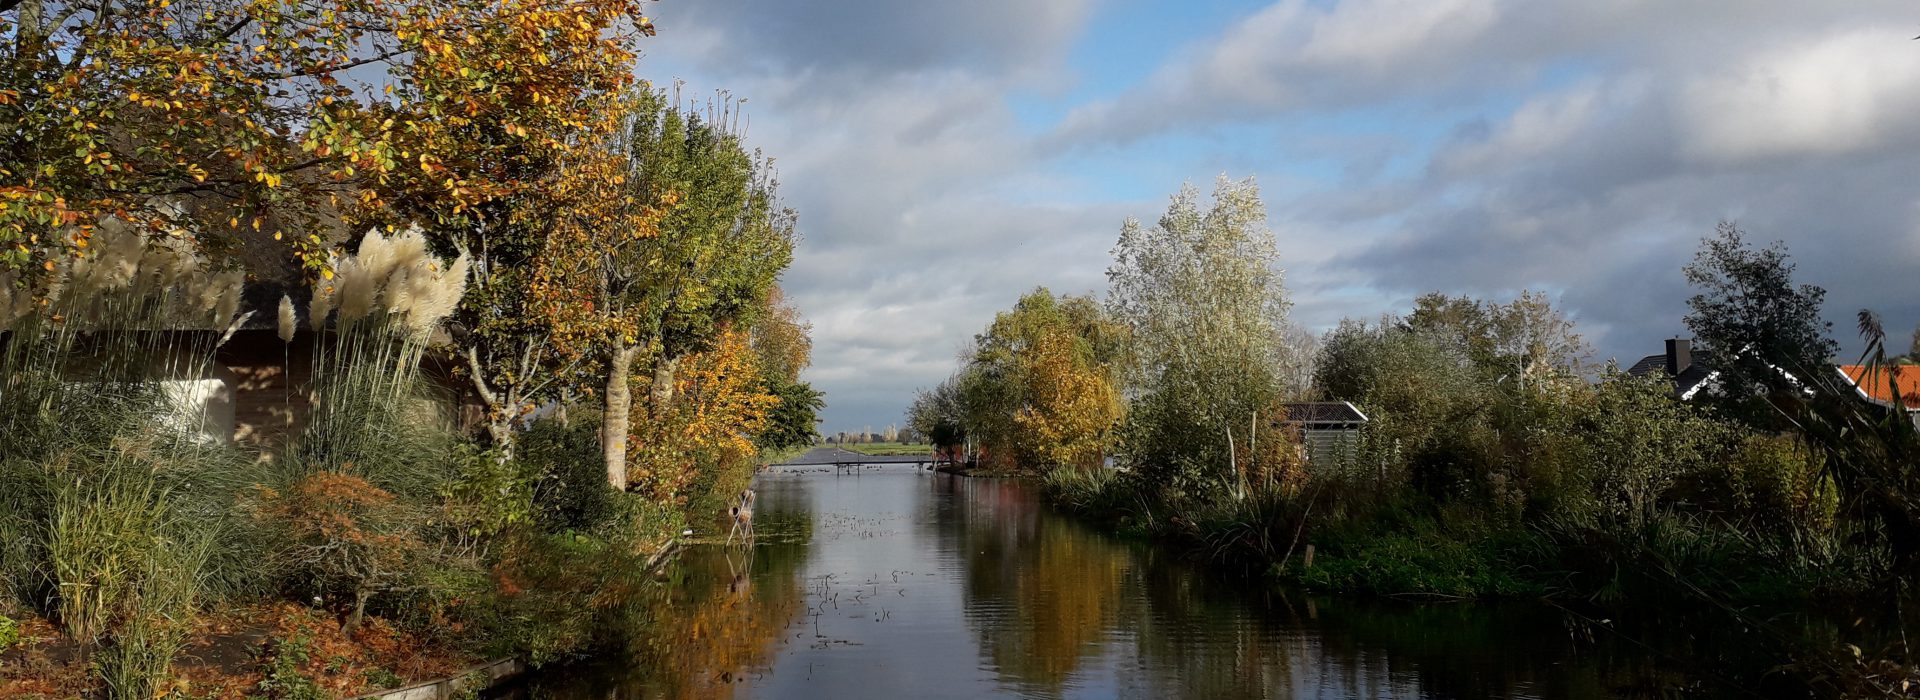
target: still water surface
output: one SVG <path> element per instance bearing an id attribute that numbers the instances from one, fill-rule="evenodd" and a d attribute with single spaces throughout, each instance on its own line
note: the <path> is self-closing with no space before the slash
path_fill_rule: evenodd
<path id="1" fill-rule="evenodd" d="M 1017 480 L 960 478 L 897 465 L 838 474 L 832 467 L 790 466 L 757 478 L 759 540 L 753 548 L 696 547 L 673 566 L 673 630 L 648 660 L 575 669 L 535 681 L 539 697 L 606 698 L 1594 698 L 1667 693 L 1681 687 L 1701 696 L 1739 695 L 1732 690 L 1657 669 L 1658 652 L 1592 633 L 1578 618 L 1541 605 L 1406 604 L 1304 596 L 1204 572 L 1173 552 L 1106 536 L 1044 507 L 1032 485 Z"/>

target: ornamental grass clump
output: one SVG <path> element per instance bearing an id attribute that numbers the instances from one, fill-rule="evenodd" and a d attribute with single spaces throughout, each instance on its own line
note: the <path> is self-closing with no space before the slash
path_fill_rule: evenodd
<path id="1" fill-rule="evenodd" d="M 393 235 L 370 230 L 353 253 L 333 258 L 334 276 L 317 284 L 308 308 L 308 324 L 318 332 L 313 347 L 312 414 L 256 497 L 253 512 L 273 545 L 269 555 L 284 589 L 338 603 L 347 615 L 345 629 L 356 628 L 378 597 L 396 590 L 428 561 L 443 561 L 428 528 L 444 523 L 438 498 L 458 475 L 463 458 L 457 433 L 433 396 L 437 389 L 419 375 L 435 329 L 465 291 L 467 256 L 444 262 L 431 254 L 420 231 L 412 228 Z M 291 299 L 283 299 L 279 328 L 283 339 L 291 339 L 296 326 Z"/>
<path id="2" fill-rule="evenodd" d="M 89 654 L 108 697 L 154 698 L 184 640 L 184 620 L 205 595 L 235 592 L 258 578 L 250 543 L 231 523 L 232 503 L 241 485 L 258 479 L 257 464 L 206 431 L 205 389 L 215 350 L 240 324 L 241 272 L 217 268 L 181 238 L 139 236 L 115 219 L 100 223 L 86 251 L 31 280 L 8 274 L 0 283 L 0 460 L 0 595 L 56 621 Z"/>
<path id="3" fill-rule="evenodd" d="M 317 285 L 309 309 L 309 324 L 324 329 L 331 314 L 333 331 L 314 344 L 314 413 L 292 452 L 297 470 L 355 473 L 386 489 L 407 486 L 429 492 L 435 486 L 421 469 L 447 462 L 452 436 L 443 419 L 421 408 L 420 394 L 432 390 L 420 381 L 419 369 L 435 328 L 452 310 L 465 290 L 468 260 L 464 253 L 448 263 L 431 256 L 419 229 L 410 228 L 391 237 L 370 230 L 354 254 L 338 256 L 333 260 L 334 278 Z"/>

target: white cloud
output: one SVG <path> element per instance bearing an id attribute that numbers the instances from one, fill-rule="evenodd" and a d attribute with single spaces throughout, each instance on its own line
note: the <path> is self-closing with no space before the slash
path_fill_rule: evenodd
<path id="1" fill-rule="evenodd" d="M 1913 138 L 1920 107 L 1920 47 L 1898 39 L 1888 27 L 1809 37 L 1783 47 L 1757 51 L 1687 80 L 1677 106 L 1685 126 L 1689 153 L 1699 157 L 1723 162 L 1775 157 L 1828 156 L 1890 146 L 1894 138 Z"/>

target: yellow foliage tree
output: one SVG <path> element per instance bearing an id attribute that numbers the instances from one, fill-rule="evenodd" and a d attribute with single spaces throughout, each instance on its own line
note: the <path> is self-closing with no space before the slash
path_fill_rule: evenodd
<path id="1" fill-rule="evenodd" d="M 18 0 L 0 3 L 0 22 L 12 35 L 0 50 L 0 222 L 0 269 L 50 268 L 55 259 L 84 250 L 94 225 L 109 215 L 161 232 L 194 237 L 215 249 L 245 238 L 289 247 L 312 273 L 325 273 L 327 254 L 343 217 L 355 232 L 367 223 L 473 224 L 486 203 L 537 192 L 546 178 L 530 177 L 608 118 L 602 104 L 630 83 L 637 38 L 653 31 L 637 0 L 243 0 L 224 2 Z"/>
<path id="2" fill-rule="evenodd" d="M 762 426 L 779 399 L 763 392 L 748 334 L 736 328 L 722 333 L 713 349 L 688 356 L 674 378 L 676 400 L 652 417 L 640 417 L 633 422 L 629 442 L 630 458 L 628 473 L 630 489 L 661 501 L 685 505 L 700 483 L 714 490 L 750 475 L 756 448 L 751 438 Z M 651 377 L 637 377 L 635 389 L 650 392 Z"/>
<path id="3" fill-rule="evenodd" d="M 1026 450 L 1048 464 L 1086 469 L 1099 466 L 1104 458 L 1111 431 L 1121 416 L 1121 403 L 1109 369 L 1094 362 L 1078 337 L 1068 329 L 1055 327 L 1042 333 L 1036 342 L 1018 355 L 1018 362 L 1027 390 L 1028 403 L 1015 414 L 1015 423 L 1022 431 Z"/>

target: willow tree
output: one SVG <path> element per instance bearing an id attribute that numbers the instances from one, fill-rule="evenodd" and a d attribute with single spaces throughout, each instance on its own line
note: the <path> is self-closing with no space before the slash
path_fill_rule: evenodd
<path id="1" fill-rule="evenodd" d="M 605 362 L 602 445 L 611 484 L 623 488 L 631 417 L 631 370 L 643 354 L 652 360 L 649 416 L 663 416 L 674 397 L 676 373 L 684 357 L 712 349 L 729 330 L 751 324 L 792 255 L 794 214 L 781 205 L 768 160 L 747 148 L 729 124 L 730 110 L 695 112 L 674 104 L 666 92 L 647 91 L 639 95 L 625 117 L 625 187 L 633 200 L 659 203 L 655 234 L 621 239 L 589 256 L 601 265 L 600 292 L 606 315 L 618 320 L 602 354 Z"/>
<path id="2" fill-rule="evenodd" d="M 1259 190 L 1253 180 L 1232 181 L 1224 177 L 1217 180 L 1210 205 L 1203 210 L 1196 187 L 1183 186 L 1157 224 L 1149 227 L 1131 219 L 1124 223 L 1109 271 L 1108 310 L 1129 331 L 1132 360 L 1128 373 L 1134 400 L 1124 427 L 1123 456 L 1134 468 L 1179 494 L 1201 495 L 1234 484 L 1246 466 L 1242 458 L 1282 395 L 1283 332 L 1289 305 Z"/>

